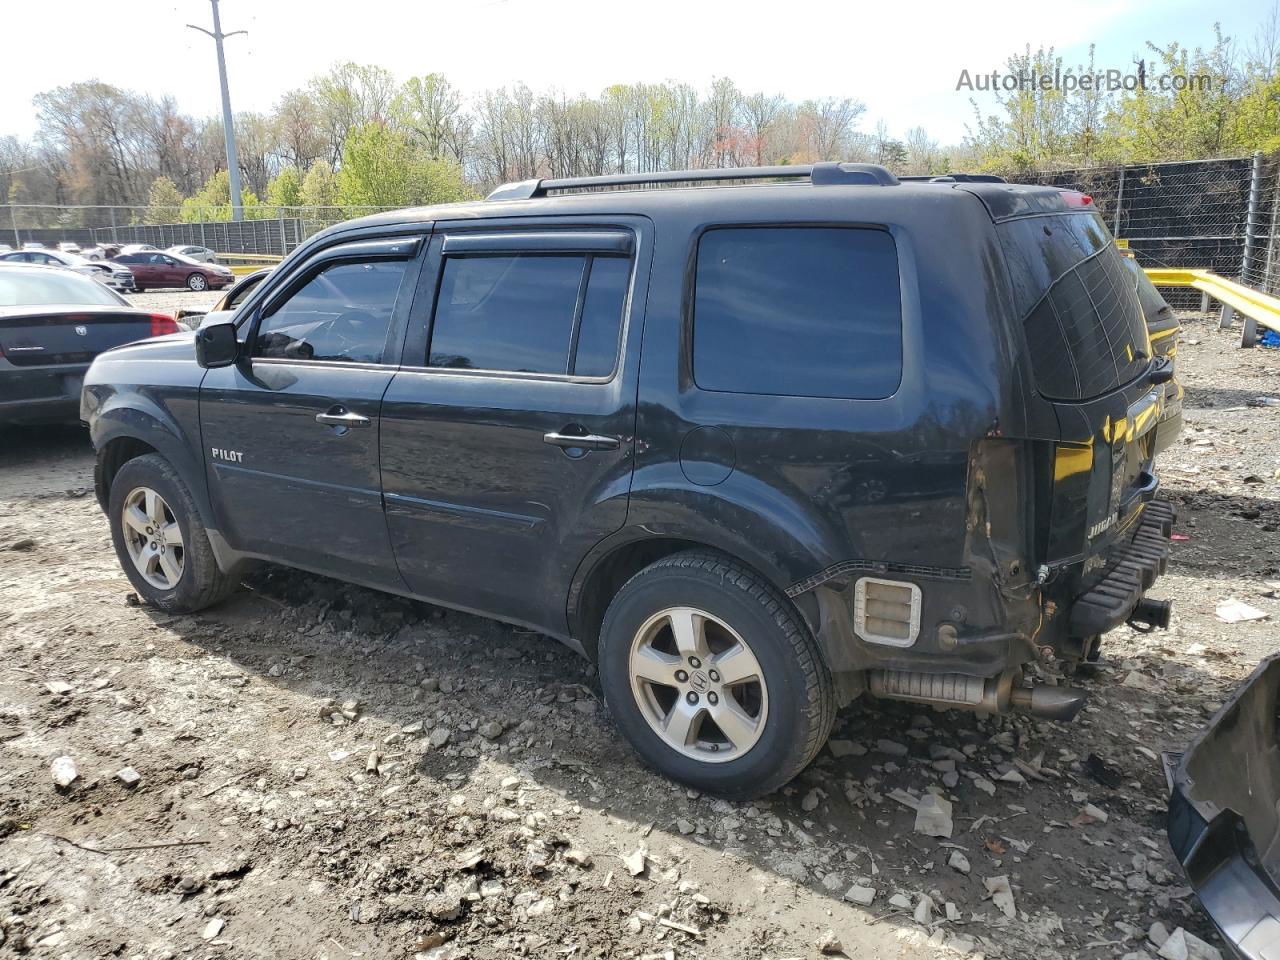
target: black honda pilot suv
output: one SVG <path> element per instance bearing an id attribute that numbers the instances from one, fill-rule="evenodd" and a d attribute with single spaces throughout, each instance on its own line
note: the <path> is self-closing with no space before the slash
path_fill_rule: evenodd
<path id="1" fill-rule="evenodd" d="M 1151 454 L 1170 364 L 1153 356 L 1134 287 L 1104 224 L 1084 195 L 963 174 L 911 182 L 872 164 L 828 164 L 533 181 L 500 187 L 486 201 L 367 216 L 310 237 L 232 312 L 209 315 L 200 329 L 109 350 L 87 373 L 81 409 L 97 450 L 96 488 L 123 568 L 145 602 L 168 611 L 196 611 L 227 595 L 247 561 L 264 559 L 523 626 L 556 637 L 595 662 L 616 724 L 643 758 L 668 776 L 723 796 L 757 796 L 790 781 L 824 745 L 836 709 L 859 695 L 1069 720 L 1085 699 L 1063 680 L 1117 624 L 1167 625 L 1169 604 L 1143 597 L 1165 565 L 1174 513 L 1156 494 Z"/>

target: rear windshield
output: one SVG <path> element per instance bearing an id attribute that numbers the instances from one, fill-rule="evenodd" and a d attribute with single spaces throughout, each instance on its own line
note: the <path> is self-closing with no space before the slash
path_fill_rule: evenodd
<path id="1" fill-rule="evenodd" d="M 0 306 L 53 305 L 100 305 L 113 306 L 128 305 L 126 301 L 95 280 L 72 273 L 55 270 L 37 270 L 0 267 Z"/>
<path id="2" fill-rule="evenodd" d="M 1113 240 L 1097 213 L 1024 218 L 999 224 L 998 229 L 1009 265 L 1017 307 L 1024 323 L 1038 390 L 1050 399 L 1074 401 L 1092 399 L 1132 381 L 1146 371 L 1150 351 L 1142 309 Z"/>

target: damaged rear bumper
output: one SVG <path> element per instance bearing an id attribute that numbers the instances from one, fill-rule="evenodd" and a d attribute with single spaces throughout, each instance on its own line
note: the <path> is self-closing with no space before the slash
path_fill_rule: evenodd
<path id="1" fill-rule="evenodd" d="M 1163 500 L 1151 500 L 1145 506 L 1132 537 L 1116 545 L 1109 554 L 1105 575 L 1085 593 L 1075 599 L 1071 608 L 1069 630 L 1072 636 L 1090 636 L 1108 632 L 1131 618 L 1143 599 L 1143 595 L 1166 570 L 1175 511 L 1172 504 Z"/>
<path id="2" fill-rule="evenodd" d="M 1236 956 L 1248 960 L 1280 960 L 1280 716 L 1280 654 L 1267 658 L 1241 686 L 1186 751 L 1173 774 L 1168 823 L 1169 841 L 1202 905 Z"/>

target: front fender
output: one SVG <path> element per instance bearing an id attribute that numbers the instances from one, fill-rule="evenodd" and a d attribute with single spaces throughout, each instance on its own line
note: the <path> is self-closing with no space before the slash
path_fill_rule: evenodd
<path id="1" fill-rule="evenodd" d="M 124 440 L 134 441 L 154 450 L 173 465 L 191 492 L 221 569 L 230 570 L 242 559 L 223 539 L 208 494 L 199 419 L 199 387 L 205 371 L 195 365 L 188 348 L 152 340 L 101 355 L 87 373 L 80 406 L 99 460 L 94 483 L 100 504 L 107 507 L 108 478 L 103 475 L 104 463 L 109 464 L 114 443 Z M 144 369 L 150 382 L 144 385 L 131 382 Z M 139 359 L 146 363 L 134 370 Z"/>

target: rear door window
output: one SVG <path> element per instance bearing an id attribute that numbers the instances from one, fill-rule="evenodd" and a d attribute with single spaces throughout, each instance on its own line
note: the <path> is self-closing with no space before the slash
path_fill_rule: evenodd
<path id="1" fill-rule="evenodd" d="M 902 327 L 899 273 L 895 243 L 887 231 L 867 228 L 813 227 L 716 228 L 703 233 L 698 246 L 693 309 L 693 374 L 699 389 L 735 393 L 878 400 L 894 394 L 902 375 Z"/>

